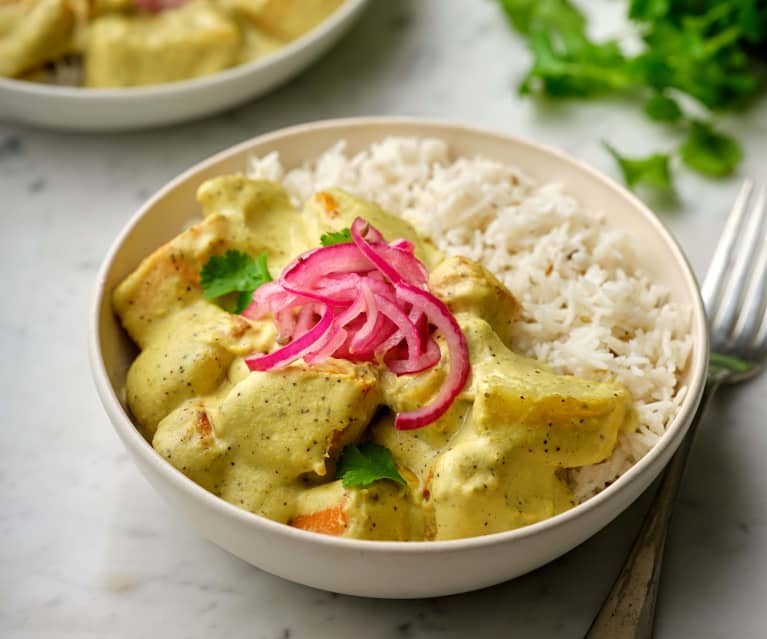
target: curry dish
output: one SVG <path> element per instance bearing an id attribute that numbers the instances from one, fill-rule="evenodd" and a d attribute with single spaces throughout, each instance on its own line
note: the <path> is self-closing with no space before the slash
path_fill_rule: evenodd
<path id="1" fill-rule="evenodd" d="M 266 56 L 311 30 L 340 6 L 344 0 L 167 0 L 0 0 L 0 76 L 43 82 L 75 83 L 94 88 L 111 88 L 158 84 L 199 77 Z"/>
<path id="2" fill-rule="evenodd" d="M 620 432 L 635 426 L 629 391 L 619 384 L 554 374 L 545 364 L 514 353 L 509 321 L 520 312 L 519 302 L 490 272 L 469 259 L 445 256 L 420 238 L 405 221 L 341 190 L 320 191 L 297 211 L 280 185 L 237 175 L 214 178 L 201 185 L 197 195 L 206 217 L 146 258 L 115 290 L 112 303 L 123 325 L 140 350 L 127 376 L 126 400 L 138 426 L 160 455 L 203 488 L 243 509 L 286 524 L 321 533 L 375 540 L 426 540 L 462 538 L 513 529 L 551 517 L 576 505 L 568 470 L 602 461 L 611 455 Z M 445 376 L 446 357 L 426 372 L 398 376 L 376 363 L 332 359 L 310 366 L 300 360 L 278 371 L 251 371 L 243 357 L 275 350 L 277 332 L 271 317 L 255 321 L 230 313 L 203 297 L 198 273 L 210 257 L 234 249 L 254 255 L 265 251 L 273 277 L 298 254 L 318 245 L 321 234 L 349 227 L 358 215 L 372 222 L 386 238 L 405 238 L 415 244 L 416 253 L 429 269 L 428 289 L 448 306 L 465 336 L 471 367 L 470 378 L 447 412 L 433 424 L 416 430 L 396 430 L 393 415 L 426 404 L 436 393 Z M 406 485 L 383 479 L 364 487 L 348 487 L 335 477 L 337 459 L 346 445 L 366 441 L 388 447 Z"/>

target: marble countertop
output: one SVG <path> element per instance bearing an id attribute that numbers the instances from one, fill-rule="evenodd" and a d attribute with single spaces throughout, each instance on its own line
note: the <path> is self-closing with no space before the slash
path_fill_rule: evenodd
<path id="1" fill-rule="evenodd" d="M 637 155 L 674 144 L 667 130 L 647 122 L 629 101 L 543 104 L 517 98 L 514 89 L 528 62 L 524 45 L 504 24 L 496 2 L 489 0 L 394 0 L 373 3 L 354 31 L 316 65 L 287 86 L 258 101 L 207 120 L 154 131 L 104 135 L 60 133 L 0 124 L 0 274 L 5 301 L 0 314 L 0 630 L 2 637 L 110 637 L 389 638 L 579 637 L 583 634 L 618 569 L 648 502 L 647 495 L 603 531 L 560 559 L 522 578 L 480 592 L 432 600 L 384 601 L 339 596 L 288 583 L 249 566 L 197 536 L 175 517 L 139 474 L 113 432 L 93 388 L 87 361 L 87 318 L 97 268 L 112 239 L 143 200 L 180 171 L 218 150 L 260 133 L 307 120 L 374 114 L 434 116 L 500 129 L 553 144 L 616 176 L 616 169 L 601 145 L 603 139 Z M 657 637 L 764 637 L 767 615 L 763 600 L 767 581 L 767 402 L 767 375 L 719 396 L 708 414 L 696 446 L 669 541 L 660 599 Z M 656 203 L 701 276 L 742 176 L 764 176 L 767 165 L 767 103 L 721 123 L 744 142 L 746 158 L 737 177 L 710 182 L 680 170 L 676 203 Z M 616 27 L 622 3 L 601 2 L 590 5 L 599 16 L 598 28 Z"/>

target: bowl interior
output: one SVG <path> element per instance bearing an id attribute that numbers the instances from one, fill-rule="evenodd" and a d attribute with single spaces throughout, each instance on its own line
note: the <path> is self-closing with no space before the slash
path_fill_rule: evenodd
<path id="1" fill-rule="evenodd" d="M 256 138 L 225 151 L 188 170 L 156 194 L 132 219 L 115 242 L 102 267 L 94 308 L 92 343 L 95 376 L 108 412 L 125 441 L 127 428 L 132 442 L 141 438 L 132 426 L 122 401 L 126 370 L 135 355 L 135 348 L 120 327 L 110 308 L 111 290 L 154 249 L 177 234 L 190 219 L 200 215 L 194 192 L 204 180 L 221 174 L 244 172 L 248 156 L 278 151 L 284 166 L 295 167 L 321 154 L 340 139 L 346 140 L 352 153 L 388 136 L 438 137 L 448 143 L 454 155 L 481 155 L 512 164 L 540 182 L 559 182 L 587 208 L 605 213 L 610 226 L 629 231 L 635 239 L 639 264 L 655 281 L 662 282 L 671 292 L 672 299 L 690 307 L 693 345 L 690 361 L 681 381 L 689 389 L 678 414 L 659 443 L 623 476 L 596 497 L 562 514 L 526 528 L 474 539 L 443 542 L 377 542 L 323 539 L 319 545 L 340 544 L 347 548 L 407 546 L 407 553 L 434 544 L 454 549 L 520 538 L 574 520 L 594 503 L 605 502 L 640 474 L 659 473 L 661 453 L 665 462 L 682 437 L 699 400 L 705 378 L 708 353 L 708 340 L 705 316 L 695 279 L 683 254 L 664 226 L 637 198 L 605 176 L 555 150 L 514 137 L 455 124 L 408 119 L 368 118 L 301 125 Z M 146 445 L 146 461 L 167 477 L 170 467 Z M 247 518 L 257 528 L 274 532 L 273 523 L 240 510 L 235 519 Z M 198 501 L 210 504 L 209 495 L 178 473 Z M 282 527 L 295 537 L 323 537 Z M 230 515 L 236 509 L 218 500 Z M 568 549 L 564 546 L 550 555 L 549 560 Z M 646 486 L 652 478 L 645 477 L 642 482 Z M 613 517 L 629 502 L 625 501 Z"/>

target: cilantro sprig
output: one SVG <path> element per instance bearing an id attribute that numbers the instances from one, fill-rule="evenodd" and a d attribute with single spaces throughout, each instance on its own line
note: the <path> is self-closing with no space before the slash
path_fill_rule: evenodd
<path id="1" fill-rule="evenodd" d="M 336 479 L 342 479 L 344 487 L 363 487 L 382 479 L 388 479 L 406 486 L 406 482 L 399 472 L 394 461 L 390 449 L 370 442 L 361 444 L 359 447 L 352 445 L 345 446 L 337 467 Z"/>
<path id="2" fill-rule="evenodd" d="M 339 244 L 352 242 L 351 234 L 349 228 L 345 228 L 341 230 L 333 232 L 333 231 L 325 233 L 321 236 L 320 241 L 323 247 Z"/>
<path id="3" fill-rule="evenodd" d="M 722 177 L 730 174 L 740 161 L 743 156 L 739 145 L 735 140 L 714 130 L 710 125 L 704 122 L 693 121 L 688 136 L 680 148 L 681 158 L 687 166 L 705 175 L 716 177 Z"/>
<path id="4" fill-rule="evenodd" d="M 671 189 L 671 177 L 669 167 L 669 156 L 665 154 L 654 154 L 641 158 L 630 158 L 622 155 L 613 147 L 605 142 L 606 149 L 616 160 L 622 172 L 626 184 L 631 188 L 640 183 L 661 189 Z"/>
<path id="5" fill-rule="evenodd" d="M 723 369 L 731 373 L 738 374 L 748 373 L 754 366 L 753 364 L 744 360 L 735 357 L 729 356 L 711 351 L 709 361 L 709 377 L 715 375 Z"/>
<path id="6" fill-rule="evenodd" d="M 683 112 L 677 101 L 667 95 L 660 93 L 656 93 L 649 98 L 644 107 L 645 114 L 652 119 L 661 122 L 679 122 L 684 116 Z"/>
<path id="7" fill-rule="evenodd" d="M 253 292 L 262 284 L 272 281 L 267 265 L 267 256 L 265 252 L 259 254 L 255 260 L 248 254 L 234 250 L 229 250 L 223 255 L 217 255 L 211 256 L 200 272 L 200 281 L 205 299 L 215 299 L 234 293 L 238 293 L 234 306 L 234 312 L 239 314 L 247 307 L 251 300 Z"/>
<path id="8" fill-rule="evenodd" d="M 714 129 L 713 116 L 718 112 L 746 105 L 767 87 L 767 6 L 763 0 L 628 0 L 628 14 L 644 44 L 635 55 L 628 55 L 617 40 L 595 41 L 589 36 L 587 20 L 570 0 L 499 0 L 514 28 L 526 37 L 532 57 L 531 68 L 519 84 L 519 92 L 524 95 L 544 95 L 551 98 L 593 98 L 608 94 L 624 96 L 644 105 L 644 112 L 649 118 L 665 125 L 669 133 L 682 140 L 677 149 L 669 153 L 655 153 L 643 158 L 627 158 L 608 148 L 618 163 L 629 186 L 642 183 L 664 190 L 671 187 L 670 158 L 677 154 L 685 166 L 708 177 L 723 177 L 732 173 L 743 157 L 736 139 Z M 685 112 L 693 104 L 707 114 L 703 117 Z"/>

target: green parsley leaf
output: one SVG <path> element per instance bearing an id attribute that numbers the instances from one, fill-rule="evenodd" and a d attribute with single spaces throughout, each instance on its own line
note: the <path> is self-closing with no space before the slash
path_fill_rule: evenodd
<path id="1" fill-rule="evenodd" d="M 267 267 L 267 256 L 266 252 L 261 253 L 255 260 L 247 254 L 236 250 L 229 250 L 223 255 L 211 256 L 200 272 L 200 279 L 204 297 L 209 300 L 236 292 L 239 293 L 236 304 L 235 313 L 241 313 L 250 302 L 253 292 L 261 285 L 272 280 Z"/>
<path id="2" fill-rule="evenodd" d="M 624 180 L 629 187 L 633 187 L 638 184 L 644 184 L 651 187 L 668 190 L 672 188 L 672 182 L 669 167 L 669 156 L 665 154 L 653 154 L 643 158 L 629 158 L 621 155 L 618 151 L 608 144 L 603 144 L 617 162 L 623 174 Z"/>
<path id="3" fill-rule="evenodd" d="M 322 246 L 329 246 L 344 243 L 352 242 L 352 240 L 349 227 L 339 231 L 326 233 L 321 236 L 320 241 Z"/>
<path id="4" fill-rule="evenodd" d="M 380 479 L 389 479 L 406 486 L 405 480 L 400 474 L 395 464 L 390 450 L 386 447 L 371 443 L 363 443 L 359 447 L 352 445 L 345 446 L 337 467 L 336 477 L 342 479 L 344 487 L 355 487 L 366 486 Z"/>
<path id="5" fill-rule="evenodd" d="M 739 145 L 732 137 L 715 131 L 710 124 L 699 121 L 694 121 L 687 139 L 681 146 L 680 151 L 683 162 L 692 169 L 705 175 L 716 177 L 724 177 L 731 174 L 742 158 L 742 153 Z"/>
<path id="6" fill-rule="evenodd" d="M 673 122 L 680 120 L 683 116 L 683 112 L 675 100 L 663 94 L 654 94 L 645 105 L 645 113 L 651 118 L 658 121 Z"/>

